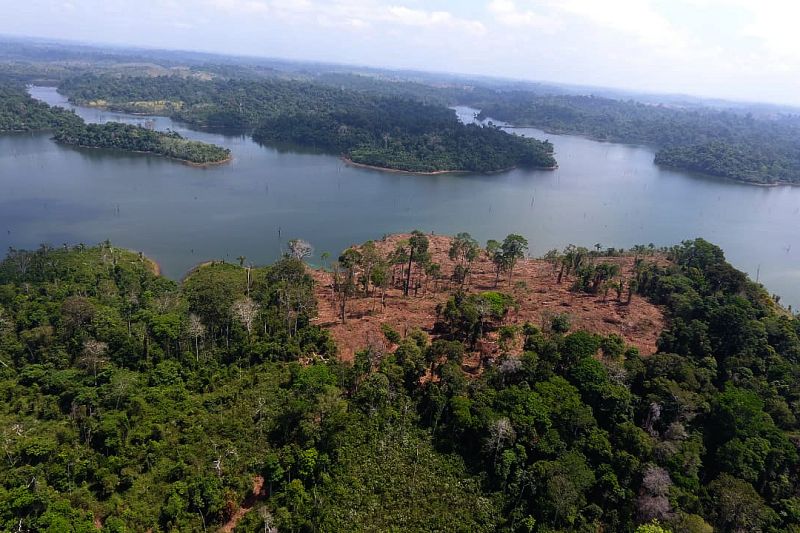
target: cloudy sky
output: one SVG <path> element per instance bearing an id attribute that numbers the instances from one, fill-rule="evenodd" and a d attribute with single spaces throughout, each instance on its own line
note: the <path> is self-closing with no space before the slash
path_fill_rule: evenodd
<path id="1" fill-rule="evenodd" d="M 547 81 L 609 86 L 657 92 L 671 92 L 800 105 L 800 1 L 785 0 L 297 0 L 0 0 L 0 33 L 263 56 L 490 75 Z"/>

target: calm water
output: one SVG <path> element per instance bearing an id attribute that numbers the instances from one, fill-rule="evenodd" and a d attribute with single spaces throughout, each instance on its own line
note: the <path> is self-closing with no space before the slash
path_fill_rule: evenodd
<path id="1" fill-rule="evenodd" d="M 439 233 L 469 232 L 482 241 L 516 232 L 528 237 L 535 255 L 569 243 L 623 247 L 652 242 L 660 246 L 699 236 L 723 246 L 730 261 L 754 277 L 760 266 L 760 279 L 769 290 L 783 295 L 783 302 L 800 306 L 800 188 L 760 188 L 662 170 L 653 165 L 653 151 L 648 148 L 590 141 L 579 137 L 550 135 L 531 129 L 514 131 L 553 141 L 560 167 L 557 171 L 516 170 L 496 175 L 411 176 L 349 167 L 333 156 L 285 151 L 255 145 L 247 136 L 193 131 L 166 118 L 155 118 L 157 129 L 171 128 L 187 136 L 229 147 L 235 158 L 229 165 L 200 169 L 152 156 L 66 147 L 52 143 L 48 134 L 0 135 L 0 246 L 35 247 L 42 243 L 97 243 L 109 238 L 116 245 L 144 251 L 159 262 L 167 275 L 177 278 L 202 259 L 244 256 L 257 263 L 272 261 L 280 252 L 280 243 L 297 236 L 311 241 L 319 252 L 337 253 L 350 244 L 416 228 Z M 120 120 L 141 124 L 143 117 L 79 108 L 78 113 L 88 121 Z M 65 99 L 50 88 L 32 88 L 32 95 L 53 104 L 65 105 Z M 470 109 L 458 108 L 459 115 L 470 120 Z"/>

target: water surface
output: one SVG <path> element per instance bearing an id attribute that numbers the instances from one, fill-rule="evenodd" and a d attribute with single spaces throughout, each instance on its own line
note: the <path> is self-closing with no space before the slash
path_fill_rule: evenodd
<path id="1" fill-rule="evenodd" d="M 155 117 L 155 127 L 230 148 L 234 161 L 218 167 L 197 168 L 155 156 L 61 146 L 52 142 L 48 133 L 0 135 L 0 246 L 35 247 L 42 243 L 96 243 L 107 239 L 119 246 L 141 250 L 158 261 L 167 275 L 177 278 L 197 262 L 211 258 L 234 259 L 242 254 L 257 264 L 275 260 L 286 240 L 297 236 L 334 255 L 350 244 L 416 228 L 439 233 L 469 232 L 482 241 L 515 232 L 527 236 L 536 255 L 569 243 L 623 247 L 641 244 L 670 245 L 699 235 L 723 247 L 731 263 L 759 278 L 771 292 L 782 294 L 784 302 L 800 306 L 800 187 L 763 188 L 660 169 L 653 164 L 654 151 L 646 147 L 597 142 L 574 136 L 549 135 L 535 129 L 515 129 L 518 133 L 552 140 L 560 168 L 554 171 L 514 170 L 503 174 L 414 176 L 346 166 L 338 157 L 259 146 L 245 134 L 195 131 L 164 117 Z M 115 120 L 141 124 L 146 117 L 76 107 L 83 119 L 94 122 Z M 51 104 L 66 105 L 65 99 L 53 89 L 34 87 L 31 94 Z M 469 121 L 473 110 L 458 108 L 456 112 Z"/>

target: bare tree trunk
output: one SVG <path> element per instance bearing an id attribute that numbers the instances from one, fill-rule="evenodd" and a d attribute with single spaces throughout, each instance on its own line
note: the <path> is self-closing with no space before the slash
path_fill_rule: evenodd
<path id="1" fill-rule="evenodd" d="M 408 296 L 409 294 L 410 282 L 412 267 L 413 254 L 413 250 L 409 250 L 409 258 L 404 289 L 404 296 Z"/>

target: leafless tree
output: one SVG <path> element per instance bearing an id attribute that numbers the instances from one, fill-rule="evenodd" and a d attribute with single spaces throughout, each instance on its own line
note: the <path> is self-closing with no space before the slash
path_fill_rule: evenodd
<path id="1" fill-rule="evenodd" d="M 24 250 L 20 250 L 10 247 L 7 254 L 8 261 L 16 267 L 19 275 L 23 277 L 26 273 L 31 262 L 33 254 L 30 252 Z"/>
<path id="2" fill-rule="evenodd" d="M 194 341 L 196 357 L 196 361 L 200 362 L 199 361 L 199 338 L 203 337 L 205 333 L 205 327 L 202 322 L 198 316 L 194 314 L 190 314 L 189 319 L 189 323 L 187 329 L 188 333 L 193 337 Z"/>
<path id="3" fill-rule="evenodd" d="M 18 460 L 18 443 L 25 433 L 22 425 L 18 423 L 14 423 L 9 427 L 3 429 L 2 433 L 0 433 L 0 444 L 6 457 L 9 467 L 13 468 L 16 464 Z"/>
<path id="4" fill-rule="evenodd" d="M 61 309 L 64 325 L 72 332 L 89 324 L 93 319 L 95 312 L 95 308 L 91 301 L 84 297 L 78 296 L 72 296 L 65 299 L 62 304 Z"/>
<path id="5" fill-rule="evenodd" d="M 490 434 L 486 442 L 487 449 L 493 453 L 495 465 L 496 464 L 499 453 L 507 444 L 512 442 L 517 437 L 509 418 L 502 417 L 492 424 L 490 428 Z"/>
<path id="6" fill-rule="evenodd" d="M 230 456 L 238 457 L 238 454 L 235 448 L 229 446 L 225 451 L 221 451 L 220 447 L 216 443 L 212 442 L 212 445 L 214 449 L 214 454 L 216 457 L 212 462 L 213 467 L 216 472 L 218 477 L 222 479 L 223 471 L 223 460 Z"/>
<path id="7" fill-rule="evenodd" d="M 95 387 L 97 384 L 97 378 L 98 370 L 108 361 L 105 357 L 108 347 L 108 346 L 105 342 L 89 339 L 84 342 L 82 354 L 79 362 L 83 367 L 92 371 L 94 377 Z"/>
<path id="8" fill-rule="evenodd" d="M 259 508 L 259 517 L 263 520 L 264 528 L 264 533 L 278 533 L 278 529 L 274 524 L 274 518 L 270 511 L 268 510 L 266 506 L 262 506 L 264 507 Z"/>
<path id="9" fill-rule="evenodd" d="M 508 356 L 504 357 L 498 366 L 498 370 L 504 383 L 507 376 L 513 376 L 523 368 L 523 364 L 521 360 L 517 357 Z"/>
<path id="10" fill-rule="evenodd" d="M 259 310 L 258 304 L 248 297 L 235 301 L 232 307 L 232 313 L 242 324 L 246 329 L 249 337 L 252 332 L 253 323 L 258 314 Z"/>
<path id="11" fill-rule="evenodd" d="M 1 305 L 0 307 L 0 335 L 8 334 L 14 330 L 14 325 L 10 317 L 9 318 Z M 10 365 L 1 359 L 0 360 L 0 365 L 8 368 Z"/>
<path id="12" fill-rule="evenodd" d="M 301 239 L 293 239 L 288 242 L 289 255 L 295 259 L 302 260 L 312 255 L 314 250 L 312 245 L 306 241 Z"/>
<path id="13" fill-rule="evenodd" d="M 655 428 L 655 424 L 660 420 L 661 416 L 662 409 L 661 405 L 656 402 L 652 402 L 649 408 L 647 417 L 645 421 L 645 428 L 651 436 L 657 437 L 659 433 L 657 429 Z"/>
<path id="14" fill-rule="evenodd" d="M 671 506 L 669 500 L 669 492 L 672 482 L 668 473 L 665 469 L 654 465 L 649 465 L 645 467 L 641 486 L 637 502 L 637 510 L 640 520 L 646 522 L 654 519 L 663 520 L 669 518 L 671 514 Z"/>

